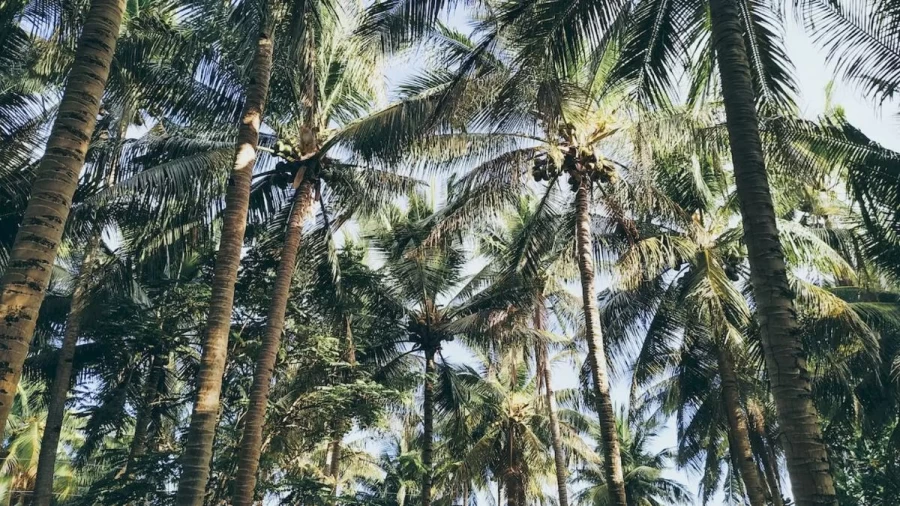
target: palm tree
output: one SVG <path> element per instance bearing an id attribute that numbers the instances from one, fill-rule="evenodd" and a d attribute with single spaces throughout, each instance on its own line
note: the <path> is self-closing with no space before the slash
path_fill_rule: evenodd
<path id="1" fill-rule="evenodd" d="M 530 308 L 531 314 L 510 314 L 510 322 L 514 327 L 510 334 L 522 334 L 522 342 L 504 338 L 504 347 L 534 355 L 538 389 L 544 391 L 544 405 L 547 412 L 554 458 L 559 506 L 569 505 L 566 454 L 564 450 L 556 397 L 552 384 L 550 347 L 547 341 L 554 339 L 550 332 L 554 317 L 559 328 L 567 328 L 581 302 L 570 295 L 562 283 L 577 276 L 573 263 L 566 253 L 566 240 L 551 232 L 557 224 L 558 217 L 551 213 L 538 214 L 534 212 L 539 202 L 532 198 L 524 197 L 506 220 L 506 226 L 498 227 L 493 223 L 483 225 L 485 230 L 479 232 L 482 251 L 493 259 L 499 280 L 489 290 L 501 292 L 514 290 L 524 292 L 523 302 L 528 305 L 520 309 Z M 548 310 L 548 301 L 552 309 Z"/>
<path id="2" fill-rule="evenodd" d="M 309 89 L 313 92 L 299 103 L 294 99 L 295 91 L 288 95 L 275 94 L 272 114 L 284 125 L 274 153 L 287 161 L 278 164 L 294 179 L 295 192 L 291 203 L 267 321 L 266 333 L 254 376 L 254 385 L 250 391 L 251 405 L 244 422 L 244 434 L 234 497 L 235 504 L 251 503 L 259 457 L 269 384 L 279 346 L 294 268 L 300 247 L 303 224 L 311 213 L 317 195 L 322 202 L 329 201 L 333 204 L 322 208 L 324 222 L 328 225 L 334 212 L 342 222 L 359 213 L 371 212 L 397 195 L 405 194 L 413 188 L 417 181 L 381 170 L 372 163 L 372 153 L 352 149 L 356 142 L 366 142 L 364 130 L 369 123 L 381 123 L 386 112 L 403 106 L 403 102 L 365 115 L 366 109 L 376 102 L 378 90 L 374 86 L 377 82 L 378 56 L 351 36 L 355 21 L 350 13 L 332 20 L 319 19 L 315 36 L 312 27 L 306 29 L 318 50 L 315 62 L 310 64 L 311 69 L 324 69 L 310 76 L 305 73 L 290 74 L 287 79 L 290 90 Z M 341 331 L 347 337 L 347 360 L 353 362 L 351 315 L 344 314 L 340 323 Z M 333 440 L 332 465 L 337 466 L 342 433 Z M 344 160 L 332 158 L 330 154 L 347 145 L 352 151 Z M 291 123 L 302 124 L 292 137 Z M 326 230 L 329 239 L 335 230 Z"/>
<path id="3" fill-rule="evenodd" d="M 811 385 L 799 334 L 795 308 L 791 295 L 773 202 L 767 179 L 765 160 L 761 142 L 749 61 L 738 2 L 731 0 L 710 0 L 710 9 L 725 108 L 735 178 L 736 194 L 740 204 L 752 284 L 757 307 L 766 367 L 778 411 L 780 426 L 787 440 L 786 453 L 794 496 L 798 504 L 835 504 L 835 493 L 827 452 L 820 432 L 818 414 L 809 395 Z"/>
<path id="4" fill-rule="evenodd" d="M 95 0 L 92 4 L 84 25 L 75 58 L 44 155 L 37 170 L 22 223 L 10 252 L 7 267 L 0 282 L 0 314 L 6 323 L 0 338 L 3 344 L 0 359 L 4 365 L 0 374 L 0 435 L 6 424 L 28 349 L 34 333 L 38 312 L 44 297 L 84 160 L 99 112 L 103 93 L 109 74 L 126 2 L 117 0 Z"/>
<path id="5" fill-rule="evenodd" d="M 599 459 L 580 437 L 591 423 L 580 413 L 571 409 L 552 413 L 557 420 L 556 435 L 551 428 L 551 412 L 542 408 L 544 403 L 541 387 L 543 373 L 539 371 L 532 375 L 527 365 L 520 362 L 519 350 L 513 349 L 498 357 L 483 356 L 477 370 L 471 367 L 455 367 L 442 377 L 441 392 L 454 392 L 453 398 L 444 400 L 450 407 L 451 414 L 445 419 L 443 430 L 449 441 L 449 451 L 459 460 L 455 472 L 464 478 L 491 474 L 505 493 L 507 505 L 522 506 L 543 498 L 544 481 L 549 477 L 552 464 L 549 453 L 554 436 L 560 437 L 560 447 L 569 451 L 581 461 L 598 463 Z"/>
<path id="6" fill-rule="evenodd" d="M 455 183 L 455 200 L 442 212 L 433 236 L 438 237 L 471 226 L 479 215 L 497 213 L 515 204 L 520 196 L 531 191 L 529 179 L 549 182 L 538 187 L 542 194 L 535 215 L 555 215 L 554 233 L 563 232 L 573 252 L 579 269 L 589 368 L 595 403 L 604 435 L 605 464 L 616 503 L 624 506 L 625 499 L 615 426 L 603 340 L 596 303 L 594 223 L 605 220 L 594 215 L 596 204 L 605 200 L 607 186 L 616 184 L 616 163 L 603 157 L 620 150 L 621 143 L 641 142 L 638 123 L 632 123 L 627 104 L 621 102 L 625 89 L 607 80 L 609 64 L 617 57 L 612 51 L 605 54 L 602 66 L 585 59 L 558 73 L 551 69 L 517 64 L 526 57 L 517 53 L 517 46 L 506 47 L 489 36 L 482 42 L 473 42 L 458 33 L 446 31 L 442 34 L 448 54 L 448 64 L 469 59 L 472 63 L 458 85 L 451 88 L 453 93 L 475 95 L 475 104 L 466 106 L 475 127 L 493 129 L 487 134 L 450 134 L 430 138 L 436 146 L 453 141 L 469 140 L 470 148 L 464 154 L 440 153 L 452 164 L 461 158 L 477 165 Z M 575 202 L 569 202 L 560 191 L 562 177 L 566 177 Z M 612 221 L 616 219 L 618 203 L 607 200 Z M 570 206 L 570 213 L 563 221 L 560 206 Z M 495 84 L 500 89 L 492 92 L 483 88 L 485 83 Z M 543 241 L 545 237 L 533 236 L 524 241 Z M 539 231 L 546 236 L 550 228 Z"/>
<path id="7" fill-rule="evenodd" d="M 673 452 L 669 449 L 664 449 L 654 453 L 649 447 L 658 436 L 661 425 L 659 418 L 651 417 L 642 420 L 626 417 L 623 409 L 620 413 L 617 421 L 620 441 L 622 441 L 626 486 L 630 506 L 660 506 L 665 505 L 692 504 L 693 500 L 692 496 L 685 486 L 674 480 L 662 476 L 673 460 Z M 576 480 L 588 485 L 580 490 L 576 497 L 576 503 L 585 506 L 601 506 L 609 503 L 604 474 L 596 465 L 579 468 Z"/>
<path id="8" fill-rule="evenodd" d="M 24 381 L 20 385 L 15 405 L 9 420 L 8 439 L 0 466 L 3 470 L 3 477 L 0 481 L 0 502 L 7 505 L 18 504 L 26 504 L 30 493 L 34 488 L 41 443 L 41 437 L 46 420 L 46 414 L 38 386 Z M 83 484 L 77 472 L 66 458 L 66 454 L 61 451 L 63 459 L 56 463 L 55 475 L 61 478 L 55 483 L 52 494 L 63 500 L 70 498 Z M 80 437 L 78 422 L 71 414 L 67 414 L 61 433 L 62 440 L 68 445 L 73 446 L 78 444 Z"/>
<path id="9" fill-rule="evenodd" d="M 422 462 L 421 504 L 429 506 L 433 501 L 435 413 L 442 402 L 436 391 L 437 380 L 450 371 L 445 367 L 439 367 L 437 361 L 441 356 L 442 343 L 456 339 L 456 335 L 465 335 L 484 343 L 497 332 L 511 306 L 509 297 L 494 297 L 490 291 L 478 291 L 486 279 L 479 273 L 467 280 L 461 276 L 466 263 L 463 246 L 457 238 L 446 236 L 434 240 L 434 231 L 441 213 L 435 213 L 433 204 L 420 194 L 409 194 L 406 210 L 390 205 L 374 220 L 370 234 L 374 248 L 384 255 L 385 263 L 382 270 L 389 284 L 390 305 L 385 308 L 384 315 L 396 314 L 402 317 L 403 331 L 399 336 L 388 340 L 373 352 L 384 357 L 386 370 L 411 353 L 421 352 L 424 356 L 423 399 L 422 422 L 423 426 L 421 458 Z"/>
<path id="10" fill-rule="evenodd" d="M 421 506 L 430 506 L 432 501 L 434 420 L 435 406 L 435 382 L 437 378 L 437 359 L 442 343 L 453 338 L 443 328 L 458 314 L 459 306 L 453 301 L 446 305 L 439 304 L 438 297 L 449 297 L 459 284 L 465 261 L 460 245 L 451 243 L 422 248 L 421 245 L 430 232 L 426 221 L 433 213 L 432 205 L 419 195 L 413 194 L 409 197 L 409 209 L 405 212 L 396 207 L 390 207 L 383 212 L 372 234 L 373 245 L 386 255 L 385 273 L 394 287 L 397 307 L 407 316 L 406 335 L 401 339 L 413 346 L 406 354 L 420 350 L 424 355 L 423 398 L 423 440 L 421 454 L 423 470 L 421 481 Z"/>
<path id="11" fill-rule="evenodd" d="M 702 97 L 710 89 L 713 69 L 718 69 L 736 183 L 736 196 L 744 217 L 743 224 L 756 299 L 761 320 L 763 350 L 783 432 L 792 443 L 786 454 L 797 504 L 834 504 L 834 491 L 826 451 L 818 425 L 818 416 L 810 397 L 809 374 L 799 338 L 796 313 L 789 288 L 763 150 L 756 107 L 758 101 L 770 109 L 789 106 L 793 87 L 786 57 L 776 34 L 777 16 L 761 3 L 749 8 L 737 0 L 692 1 L 675 6 L 665 2 L 585 2 L 572 6 L 553 0 L 544 0 L 524 6 L 514 5 L 499 9 L 494 16 L 500 20 L 473 58 L 468 59 L 462 70 L 471 71 L 475 62 L 496 40 L 511 36 L 520 49 L 522 68 L 568 70 L 587 55 L 602 55 L 605 48 L 618 45 L 621 56 L 611 70 L 612 82 L 630 82 L 636 98 L 659 105 L 666 105 L 688 49 L 696 49 L 694 97 Z M 596 68 L 604 68 L 602 57 L 595 58 Z M 523 81 L 521 74 L 513 83 L 513 88 Z M 590 265 L 582 264 L 583 271 L 590 272 Z"/>
<path id="12" fill-rule="evenodd" d="M 650 215 L 642 218 L 637 227 L 642 232 L 618 260 L 625 290 L 608 294 L 604 314 L 612 335 L 621 343 L 635 334 L 644 335 L 634 366 L 632 394 L 661 374 L 673 374 L 653 389 L 666 407 L 679 413 L 683 461 L 704 460 L 697 454 L 715 455 L 717 445 L 724 444 L 746 487 L 751 504 L 766 504 L 770 493 L 756 462 L 769 455 L 754 455 L 747 404 L 765 390 L 756 383 L 746 340 L 753 322 L 749 304 L 734 281 L 741 281 L 743 247 L 739 242 L 739 229 L 734 228 L 732 211 L 721 203 L 730 194 L 730 178 L 712 160 L 700 161 L 656 153 L 660 156 L 649 184 L 659 187 L 662 194 L 668 195 L 676 211 L 670 222 L 648 220 Z M 852 277 L 852 268 L 832 246 L 840 242 L 787 219 L 778 223 L 786 242 L 788 257 L 795 264 L 840 278 Z M 704 485 L 711 494 L 718 484 L 715 478 Z M 710 423 L 727 427 L 724 435 Z M 709 469 L 708 476 L 717 476 L 717 469 Z M 707 458 L 707 463 L 717 463 L 718 458 Z M 681 164 L 694 164 L 689 172 Z"/>
<path id="13" fill-rule="evenodd" d="M 208 478 L 219 408 L 219 400 L 227 354 L 228 336 L 230 332 L 234 293 L 247 219 L 252 175 L 256 159 L 259 136 L 271 77 L 275 34 L 274 14 L 266 1 L 260 6 L 259 25 L 255 29 L 258 34 L 250 67 L 245 99 L 236 141 L 234 161 L 226 193 L 221 238 L 218 251 L 207 326 L 202 348 L 201 363 L 197 379 L 197 397 L 193 408 L 190 427 L 187 433 L 176 502 L 179 506 L 198 506 L 202 504 Z"/>

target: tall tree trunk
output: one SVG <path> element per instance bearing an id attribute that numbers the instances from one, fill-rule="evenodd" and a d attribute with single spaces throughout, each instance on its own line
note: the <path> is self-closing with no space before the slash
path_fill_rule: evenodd
<path id="1" fill-rule="evenodd" d="M 768 182 L 755 105 L 754 93 L 737 0 L 710 0 L 713 40 L 719 66 L 738 198 L 743 218 L 744 241 L 748 248 L 752 284 L 757 305 L 767 372 L 776 404 L 794 497 L 799 506 L 837 504 L 827 451 L 818 424 L 818 414 L 812 402 L 810 380 L 806 360 L 799 337 L 797 319 L 776 224 L 776 216 Z"/>
<path id="2" fill-rule="evenodd" d="M 135 427 L 128 458 L 122 475 L 127 479 L 130 475 L 134 462 L 146 453 L 149 429 L 153 414 L 153 407 L 159 400 L 159 383 L 164 379 L 168 358 L 165 354 L 158 350 L 152 357 L 149 373 L 143 388 L 141 404 L 135 422 Z"/>
<path id="3" fill-rule="evenodd" d="M 86 293 L 89 287 L 93 262 L 100 240 L 100 232 L 96 230 L 86 250 L 72 297 L 71 308 L 67 317 L 66 326 L 57 361 L 54 378 L 51 386 L 47 417 L 41 443 L 35 480 L 33 506 L 49 506 L 53 496 L 53 482 L 57 454 L 69 388 L 75 352 L 80 331 L 81 315 L 86 303 Z"/>
<path id="4" fill-rule="evenodd" d="M 618 506 L 627 506 L 625 488 L 619 444 L 617 437 L 616 422 L 610 393 L 602 333 L 596 299 L 595 284 L 595 275 L 590 214 L 590 201 L 591 183 L 589 178 L 584 177 L 576 193 L 577 228 L 576 232 L 577 246 L 577 259 L 580 272 L 585 322 L 585 335 L 588 346 L 588 363 L 592 376 L 596 406 L 601 430 L 601 440 L 604 456 L 604 469 L 607 480 L 611 504 Z"/>
<path id="5" fill-rule="evenodd" d="M 430 506 L 432 498 L 433 464 L 433 444 L 434 400 L 434 381 L 436 372 L 435 357 L 435 350 L 429 346 L 425 350 L 425 375 L 423 391 L 423 443 L 422 458 L 424 470 L 422 481 L 421 502 L 422 506 Z"/>
<path id="6" fill-rule="evenodd" d="M 6 270 L 0 282 L 0 391 L 0 436 L 1 440 L 34 331 L 39 310 L 44 298 L 91 137 L 95 126 L 115 49 L 124 10 L 124 0 L 94 0 L 88 13 L 65 89 L 44 155 L 37 170 L 25 214 L 11 251 Z"/>
<path id="7" fill-rule="evenodd" d="M 559 506 L 568 506 L 567 477 L 566 479 L 567 470 L 562 447 L 562 441 L 557 410 L 555 395 L 551 385 L 551 374 L 548 347 L 541 343 L 538 352 L 538 370 L 544 385 L 545 398 L 547 402 L 551 433 L 551 440 L 554 456 Z M 545 311 L 543 294 L 538 294 L 538 299 L 535 310 L 534 323 L 534 329 L 542 332 L 545 328 Z"/>
<path id="8" fill-rule="evenodd" d="M 256 158 L 259 134 L 271 75 L 273 50 L 273 28 L 271 24 L 259 34 L 242 120 L 238 132 L 235 160 L 228 185 L 222 232 L 214 273 L 208 320 L 197 379 L 197 394 L 182 456 L 182 470 L 176 500 L 177 506 L 202 506 L 208 480 L 220 401 L 221 388 L 226 361 L 235 286 L 246 226 L 252 171 Z"/>
<path id="9" fill-rule="evenodd" d="M 313 206 L 314 196 L 314 183 L 309 180 L 304 180 L 295 193 L 285 235 L 268 312 L 265 333 L 256 363 L 248 410 L 245 417 L 238 468 L 235 479 L 233 501 L 234 506 L 248 506 L 252 504 L 262 446 L 262 431 L 264 423 L 271 381 L 280 344 L 296 260 L 301 242 L 304 222 Z"/>
<path id="10" fill-rule="evenodd" d="M 741 402 L 738 382 L 731 355 L 721 344 L 717 350 L 717 356 L 719 371 L 721 378 L 722 396 L 735 453 L 734 459 L 739 467 L 742 479 L 745 485 L 751 506 L 763 506 L 767 505 L 765 490 L 759 471 L 756 465 L 750 443 L 748 424 Z"/>
<path id="11" fill-rule="evenodd" d="M 505 488 L 506 492 L 506 502 L 507 506 L 525 506 L 525 491 L 521 476 L 514 472 L 510 472 L 506 480 L 506 484 Z"/>

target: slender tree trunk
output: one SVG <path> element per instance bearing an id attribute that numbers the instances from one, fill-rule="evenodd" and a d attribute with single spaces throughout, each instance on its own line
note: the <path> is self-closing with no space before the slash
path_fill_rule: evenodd
<path id="1" fill-rule="evenodd" d="M 765 478 L 770 494 L 769 496 L 773 506 L 784 506 L 784 502 L 781 490 L 780 481 L 778 477 L 777 463 L 777 459 L 768 440 L 765 427 L 765 423 L 762 417 L 753 416 L 749 421 L 757 435 L 759 442 L 758 448 L 754 449 L 761 458 L 763 469 L 765 474 Z"/>
<path id="2" fill-rule="evenodd" d="M 768 183 L 755 106 L 754 93 L 737 0 L 710 0 L 713 40 L 719 66 L 738 198 L 743 218 L 744 241 L 748 248 L 752 284 L 757 305 L 767 371 L 777 409 L 794 497 L 799 506 L 837 504 L 827 451 L 818 424 L 818 414 L 812 402 L 810 380 L 804 352 L 801 345 L 793 296 L 788 283 L 784 257 L 778 234 L 775 211 Z"/>
<path id="3" fill-rule="evenodd" d="M 542 344 L 538 354 L 538 370 L 542 380 L 549 414 L 551 434 L 551 440 L 554 454 L 559 506 L 568 506 L 567 471 L 562 445 L 561 431 L 559 424 L 555 394 L 551 385 L 551 373 L 549 359 L 549 353 L 546 345 Z M 534 318 L 534 329 L 542 332 L 545 327 L 545 313 L 543 295 L 539 293 Z"/>
<path id="4" fill-rule="evenodd" d="M 742 479 L 746 487 L 747 494 L 752 506 L 763 506 L 767 504 L 765 491 L 759 471 L 756 465 L 750 443 L 748 424 L 741 402 L 738 382 L 732 358 L 728 352 L 723 346 L 719 346 L 717 352 L 717 358 L 722 387 L 722 396 L 733 444 L 733 448 L 736 453 L 734 459 L 739 466 Z"/>
<path id="5" fill-rule="evenodd" d="M 84 308 L 94 257 L 100 241 L 100 234 L 96 232 L 86 250 L 72 297 L 71 308 L 67 317 L 66 326 L 57 361 L 54 378 L 51 386 L 47 417 L 41 443 L 35 480 L 33 506 L 49 506 L 53 497 L 53 482 L 55 471 L 55 465 L 69 388 L 76 346 L 80 332 L 81 314 Z"/>
<path id="6" fill-rule="evenodd" d="M 332 496 L 334 500 L 333 504 L 337 505 L 338 483 L 340 472 L 340 464 L 341 452 L 342 434 L 338 434 L 336 433 L 329 444 L 330 448 L 330 458 L 328 472 L 328 476 L 333 480 L 332 489 Z"/>
<path id="7" fill-rule="evenodd" d="M 159 383 L 164 379 L 168 358 L 164 353 L 158 351 L 153 355 L 148 376 L 142 394 L 142 404 L 138 412 L 135 422 L 135 427 L 128 458 L 122 475 L 127 479 L 130 475 L 134 462 L 146 453 L 149 429 L 153 414 L 153 406 L 159 401 Z"/>
<path id="8" fill-rule="evenodd" d="M 115 49 L 124 10 L 124 0 L 94 0 L 88 13 L 58 112 L 44 155 L 38 168 L 25 214 L 11 251 L 6 270 L 0 282 L 0 391 L 0 441 L 14 399 L 25 358 L 34 333 L 38 312 L 43 301 L 85 157 L 96 122 Z"/>
<path id="9" fill-rule="evenodd" d="M 784 502 L 778 477 L 775 456 L 771 449 L 767 447 L 763 460 L 763 465 L 767 482 L 770 492 L 771 501 L 773 506 L 784 506 Z"/>
<path id="10" fill-rule="evenodd" d="M 265 333 L 256 363 L 248 410 L 245 418 L 237 474 L 235 478 L 233 502 L 234 506 L 248 506 L 252 504 L 262 446 L 262 434 L 271 382 L 282 335 L 285 317 L 295 265 L 302 238 L 303 224 L 313 205 L 313 182 L 305 179 L 296 191 L 289 217 L 268 313 Z"/>
<path id="11" fill-rule="evenodd" d="M 421 502 L 422 506 L 430 506 L 432 498 L 433 464 L 433 449 L 434 381 L 436 372 L 435 357 L 435 350 L 429 347 L 425 351 L 425 376 L 423 392 L 423 443 L 422 458 L 424 470 L 422 481 Z"/>
<path id="12" fill-rule="evenodd" d="M 222 233 L 214 273 L 208 321 L 197 379 L 197 394 L 182 456 L 182 470 L 176 500 L 177 506 L 200 506 L 203 502 L 209 474 L 220 401 L 221 388 L 226 361 L 235 286 L 246 226 L 252 171 L 255 163 L 260 129 L 271 75 L 273 48 L 273 27 L 269 26 L 259 34 L 242 120 L 238 131 L 235 162 L 228 185 Z"/>
<path id="13" fill-rule="evenodd" d="M 604 469 L 607 480 L 611 504 L 618 506 L 627 506 L 623 473 L 619 444 L 617 437 L 616 422 L 610 393 L 602 333 L 596 299 L 594 262 L 589 205 L 591 188 L 590 178 L 584 177 L 577 191 L 576 196 L 577 228 L 576 232 L 577 246 L 577 258 L 580 272 L 585 322 L 585 335 L 588 346 L 588 363 L 592 376 L 597 413 L 600 423 L 604 462 Z"/>
<path id="14" fill-rule="evenodd" d="M 343 330 L 345 338 L 345 349 L 343 355 L 343 359 L 352 366 L 356 366 L 356 352 L 352 329 L 352 321 L 350 315 L 343 315 Z"/>

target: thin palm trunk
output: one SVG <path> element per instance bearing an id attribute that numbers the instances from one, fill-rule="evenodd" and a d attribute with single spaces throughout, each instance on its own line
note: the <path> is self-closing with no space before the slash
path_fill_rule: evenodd
<path id="1" fill-rule="evenodd" d="M 304 221 L 312 208 L 314 199 L 314 186 L 312 181 L 304 180 L 296 191 L 288 221 L 267 317 L 265 333 L 256 363 L 248 410 L 245 417 L 238 468 L 234 486 L 233 505 L 238 506 L 248 506 L 252 504 L 257 478 L 257 473 L 262 447 L 262 432 L 266 411 L 271 381 L 280 344 L 293 275 L 301 242 Z"/>
<path id="2" fill-rule="evenodd" d="M 329 454 L 328 476 L 333 480 L 332 485 L 332 496 L 334 500 L 333 504 L 338 504 L 337 496 L 339 489 L 338 484 L 340 472 L 341 445 L 342 441 L 342 435 L 335 434 L 329 444 L 330 449 Z"/>
<path id="3" fill-rule="evenodd" d="M 167 356 L 161 352 L 156 352 L 153 356 L 150 367 L 150 371 L 146 380 L 142 394 L 142 404 L 138 412 L 128 458 L 123 473 L 123 477 L 129 477 L 135 461 L 145 454 L 147 447 L 147 442 L 151 420 L 153 415 L 153 407 L 159 400 L 159 384 L 163 380 L 168 360 Z"/>
<path id="4" fill-rule="evenodd" d="M 34 181 L 25 214 L 10 253 L 6 270 L 0 282 L 0 362 L 0 441 L 3 435 L 24 363 L 34 332 L 37 318 L 50 278 L 92 134 L 94 130 L 116 45 L 125 5 L 124 0 L 94 0 L 87 16 L 56 119 Z"/>
<path id="5" fill-rule="evenodd" d="M 588 346 L 588 354 L 587 358 L 592 377 L 597 412 L 600 424 L 604 463 L 604 469 L 607 480 L 611 504 L 618 506 L 627 506 L 626 496 L 620 451 L 616 428 L 616 421 L 609 390 L 609 384 L 604 351 L 604 346 L 594 283 L 595 276 L 589 205 L 591 188 L 590 179 L 585 177 L 576 193 L 577 232 L 577 257 L 580 273 L 585 323 L 585 335 Z"/>
<path id="6" fill-rule="evenodd" d="M 241 122 L 238 132 L 234 165 L 228 184 L 221 239 L 216 259 L 208 318 L 197 380 L 197 393 L 182 456 L 182 470 L 175 502 L 179 506 L 198 506 L 202 505 L 209 476 L 212 451 L 220 405 L 220 396 L 226 360 L 234 296 L 234 291 L 246 227 L 252 172 L 256 159 L 260 128 L 271 76 L 273 51 L 273 28 L 269 26 L 259 34 Z"/>
<path id="7" fill-rule="evenodd" d="M 758 310 L 765 361 L 780 424 L 794 498 L 799 506 L 837 504 L 827 451 L 818 424 L 818 414 L 812 402 L 810 379 L 798 332 L 797 318 L 787 277 L 784 257 L 778 233 L 773 202 L 768 183 L 756 112 L 754 90 L 743 36 L 744 32 L 737 0 L 710 0 L 713 37 L 719 67 L 738 198 L 740 205 L 751 273 L 751 280 Z"/>
<path id="8" fill-rule="evenodd" d="M 53 483 L 57 454 L 70 383 L 76 346 L 80 332 L 81 315 L 84 308 L 93 259 L 100 242 L 100 233 L 95 233 L 86 251 L 72 297 L 71 309 L 67 317 L 66 326 L 57 361 L 54 378 L 51 386 L 46 423 L 42 437 L 34 486 L 33 506 L 49 506 L 53 497 Z"/>
<path id="9" fill-rule="evenodd" d="M 435 350 L 428 346 L 425 351 L 425 376 L 423 390 L 423 439 L 422 460 L 424 469 L 422 480 L 421 502 L 422 506 L 430 506 L 432 498 L 433 464 L 433 445 L 434 401 L 434 381 L 436 372 L 435 357 Z"/>
<path id="10" fill-rule="evenodd" d="M 781 491 L 780 481 L 778 477 L 777 459 L 771 446 L 769 443 L 764 420 L 759 416 L 754 416 L 751 422 L 754 431 L 756 431 L 759 443 L 759 447 L 755 449 L 760 458 L 765 475 L 765 479 L 770 493 L 770 498 L 773 506 L 784 506 L 784 502 Z"/>
<path id="11" fill-rule="evenodd" d="M 333 422 L 334 431 L 331 442 L 329 444 L 329 457 L 327 475 L 333 480 L 332 485 L 332 491 L 333 505 L 337 506 L 338 502 L 341 447 L 343 436 L 346 431 L 344 421 L 338 413 Z M 340 331 L 343 333 L 345 340 L 344 350 L 342 354 L 342 360 L 352 366 L 356 366 L 356 354 L 352 331 L 352 324 L 351 317 L 345 314 L 341 318 L 341 327 Z M 350 376 L 343 376 L 340 381 L 347 381 Z"/>
<path id="12" fill-rule="evenodd" d="M 763 455 L 763 466 L 772 504 L 774 506 L 784 506 L 784 502 L 778 477 L 775 456 L 771 449 L 767 447 Z"/>
<path id="13" fill-rule="evenodd" d="M 541 344 L 538 356 L 538 368 L 544 387 L 545 397 L 547 402 L 551 433 L 551 442 L 553 447 L 559 506 L 568 506 L 568 496 L 566 474 L 567 470 L 564 457 L 555 394 L 551 386 L 551 373 L 549 361 L 549 353 L 546 345 Z M 534 317 L 534 329 L 542 332 L 545 326 L 544 321 L 544 303 L 542 294 L 539 294 L 538 302 Z"/>
<path id="14" fill-rule="evenodd" d="M 750 444 L 748 423 L 741 404 L 738 381 L 734 368 L 733 360 L 729 352 L 720 345 L 717 354 L 719 373 L 721 377 L 722 395 L 735 455 L 734 459 L 737 464 L 749 498 L 751 506 L 763 506 L 767 505 L 765 490 L 760 474 L 754 459 Z"/>

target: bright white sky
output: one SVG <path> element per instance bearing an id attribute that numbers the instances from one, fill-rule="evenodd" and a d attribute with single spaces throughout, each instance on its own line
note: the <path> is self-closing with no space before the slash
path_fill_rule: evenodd
<path id="1" fill-rule="evenodd" d="M 843 106 L 849 121 L 873 139 L 889 148 L 900 150 L 900 136 L 897 128 L 900 123 L 900 103 L 889 102 L 880 107 L 863 97 L 862 92 L 851 83 L 835 77 L 834 67 L 826 64 L 826 53 L 813 43 L 793 14 L 785 15 L 786 26 L 785 41 L 788 54 L 796 69 L 795 76 L 800 88 L 799 104 L 801 115 L 809 119 L 814 119 L 824 111 L 826 100 L 826 86 L 833 78 L 835 82 L 832 96 L 833 104 Z M 396 59 L 387 67 L 385 75 L 389 88 L 401 83 L 421 66 L 421 55 Z M 577 370 L 568 364 L 559 364 L 554 371 L 554 389 L 577 387 Z M 445 348 L 445 357 L 452 361 L 464 362 L 469 358 L 468 354 L 458 343 L 449 343 Z M 677 436 L 671 423 L 657 441 L 657 449 L 675 446 Z M 700 477 L 682 471 L 673 471 L 669 476 L 687 484 L 694 493 Z M 459 9 L 445 20 L 451 26 L 464 30 L 466 25 L 465 10 Z M 620 383 L 613 385 L 613 397 L 616 404 L 627 404 L 628 386 Z M 607 287 L 608 280 L 598 278 L 598 291 Z M 725 505 L 720 495 L 712 504 Z"/>

